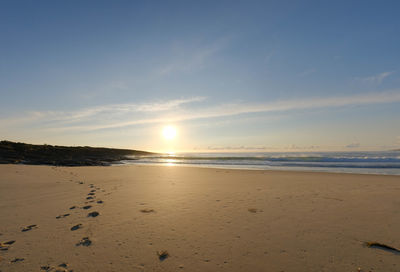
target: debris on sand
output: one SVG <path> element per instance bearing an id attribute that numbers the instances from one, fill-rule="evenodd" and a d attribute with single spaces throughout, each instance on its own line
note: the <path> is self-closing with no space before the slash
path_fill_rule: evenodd
<path id="1" fill-rule="evenodd" d="M 375 248 L 383 250 L 389 251 L 396 254 L 400 254 L 400 250 L 391 246 L 377 242 L 366 242 L 363 244 L 367 247 L 371 248 Z"/>
<path id="2" fill-rule="evenodd" d="M 157 251 L 157 255 L 158 255 L 160 261 L 164 261 L 165 259 L 169 257 L 169 254 L 167 250 L 160 250 L 162 251 Z"/>

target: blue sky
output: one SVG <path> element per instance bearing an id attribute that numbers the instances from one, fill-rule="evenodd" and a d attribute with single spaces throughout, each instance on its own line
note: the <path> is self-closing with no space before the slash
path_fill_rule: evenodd
<path id="1" fill-rule="evenodd" d="M 240 150 L 275 151 L 357 150 L 380 150 L 400 147 L 400 21 L 398 14 L 400 3 L 395 1 L 0 1 L 0 134 L 2 139 L 35 143 L 124 147 L 158 151 Z M 161 129 L 167 125 L 174 125 L 178 130 L 178 137 L 173 141 L 165 141 L 161 136 Z"/>

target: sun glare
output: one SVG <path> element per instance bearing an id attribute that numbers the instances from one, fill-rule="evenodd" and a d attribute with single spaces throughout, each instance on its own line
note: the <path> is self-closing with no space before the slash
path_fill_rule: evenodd
<path id="1" fill-rule="evenodd" d="M 167 140 L 172 140 L 176 137 L 177 133 L 177 131 L 175 127 L 171 126 L 165 126 L 163 129 L 162 133 L 164 138 Z"/>

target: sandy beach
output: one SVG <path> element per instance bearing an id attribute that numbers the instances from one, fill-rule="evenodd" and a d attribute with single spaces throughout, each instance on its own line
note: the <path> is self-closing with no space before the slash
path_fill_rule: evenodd
<path id="1" fill-rule="evenodd" d="M 392 176 L 270 171 L 256 171 L 154 166 L 78 167 L 61 167 L 14 165 L 0 165 L 0 272 L 25 271 L 271 271 L 281 272 L 340 271 L 400 271 L 400 255 L 377 248 L 367 248 L 363 243 L 373 240 L 400 249 L 400 176 Z"/>

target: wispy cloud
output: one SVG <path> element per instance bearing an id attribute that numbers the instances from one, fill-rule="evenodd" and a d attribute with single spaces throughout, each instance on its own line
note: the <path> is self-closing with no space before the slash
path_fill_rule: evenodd
<path id="1" fill-rule="evenodd" d="M 378 74 L 366 77 L 356 77 L 355 79 L 362 82 L 372 84 L 378 84 L 382 83 L 383 80 L 391 75 L 395 73 L 395 71 L 387 71 Z"/>
<path id="2" fill-rule="evenodd" d="M 211 43 L 203 46 L 198 46 L 193 49 L 188 49 L 187 46 L 181 45 L 176 45 L 171 53 L 172 59 L 164 64 L 160 66 L 157 70 L 160 75 L 167 75 L 176 72 L 187 72 L 203 68 L 206 64 L 209 59 L 218 52 L 225 47 L 227 42 L 229 39 L 227 36 L 222 38 Z"/>
<path id="3" fill-rule="evenodd" d="M 351 148 L 349 149 L 356 148 L 360 147 L 360 143 L 356 142 L 354 143 L 352 143 L 345 146 L 347 148 Z"/>
<path id="4" fill-rule="evenodd" d="M 43 113 L 36 112 L 34 115 L 48 118 L 54 121 L 64 121 L 75 122 L 80 121 L 94 117 L 99 116 L 105 115 L 109 116 L 118 116 L 126 114 L 137 113 L 153 113 L 165 111 L 170 111 L 175 109 L 179 107 L 184 104 L 203 101 L 206 97 L 192 97 L 194 98 L 180 99 L 170 100 L 166 101 L 149 103 L 127 104 L 115 104 L 98 106 L 84 109 L 72 112 L 41 112 Z"/>
<path id="5" fill-rule="evenodd" d="M 195 150 L 200 150 L 219 151 L 266 151 L 287 150 L 293 151 L 306 150 L 315 150 L 321 147 L 315 145 L 307 146 L 298 146 L 294 144 L 292 144 L 293 145 L 279 147 L 273 146 L 248 146 L 244 145 L 232 146 L 216 146 L 198 147 L 192 148 Z"/>
<path id="6" fill-rule="evenodd" d="M 115 123 L 123 124 L 122 120 L 132 119 L 132 114 L 155 114 L 165 112 L 172 111 L 185 104 L 203 101 L 206 97 L 193 97 L 191 98 L 178 99 L 163 101 L 158 101 L 149 103 L 115 104 L 96 106 L 74 111 L 35 111 L 23 113 L 23 116 L 13 116 L 0 119 L 0 128 L 6 128 L 18 126 L 26 126 L 30 124 L 36 124 L 43 127 L 50 128 L 54 128 L 60 130 L 72 130 L 76 129 L 89 130 L 105 127 L 111 123 Z M 79 123 L 83 125 L 76 126 Z"/>
<path id="7" fill-rule="evenodd" d="M 189 55 L 186 55 L 180 58 L 178 58 L 163 66 L 159 70 L 160 75 L 167 75 L 173 72 L 180 71 L 178 72 L 185 71 L 189 71 L 203 67 L 207 58 L 211 56 L 218 51 L 218 47 L 210 47 L 212 48 L 207 48 L 194 52 Z"/>
<path id="8" fill-rule="evenodd" d="M 202 101 L 206 99 L 205 97 L 192 97 L 194 98 L 182 99 L 172 100 L 161 102 L 151 103 L 138 105 L 137 107 L 134 107 L 136 111 L 146 112 L 165 111 L 174 109 L 182 105 L 183 104 L 185 104 Z M 130 107 L 131 109 L 131 105 L 127 105 L 129 109 Z"/>
<path id="9" fill-rule="evenodd" d="M 298 110 L 310 110 L 324 108 L 341 107 L 400 102 L 400 90 L 395 91 L 379 92 L 333 97 L 284 100 L 267 103 L 237 103 L 221 104 L 210 106 L 201 103 L 195 110 L 189 105 L 196 102 L 203 102 L 205 97 L 197 97 L 172 100 L 161 102 L 137 104 L 129 104 L 107 105 L 89 108 L 71 112 L 36 112 L 34 120 L 27 118 L 24 122 L 29 123 L 36 122 L 38 126 L 48 129 L 62 131 L 90 131 L 94 130 L 120 128 L 138 125 L 177 122 L 199 119 L 205 119 L 234 116 L 255 113 L 286 112 Z M 10 118 L 6 120 L 0 120 L 0 126 L 5 127 L 13 122 Z M 17 121 L 22 122 L 21 117 Z"/>
<path id="10" fill-rule="evenodd" d="M 208 150 L 212 151 L 231 150 L 268 150 L 273 149 L 273 147 L 261 146 L 247 146 L 242 145 L 238 146 L 215 146 L 199 147 L 195 147 L 192 149 L 197 150 Z"/>

